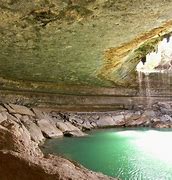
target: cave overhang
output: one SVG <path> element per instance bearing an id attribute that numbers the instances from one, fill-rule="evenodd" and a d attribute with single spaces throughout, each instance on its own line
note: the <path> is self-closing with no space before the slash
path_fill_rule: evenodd
<path id="1" fill-rule="evenodd" d="M 140 62 L 140 61 L 144 61 L 145 57 L 148 56 L 147 58 L 151 59 L 152 54 L 156 52 L 160 43 L 166 41 L 171 36 L 172 32 L 172 21 L 168 21 L 170 22 L 167 22 L 163 25 L 150 31 L 143 34 L 137 37 L 130 42 L 121 45 L 120 47 L 108 49 L 105 53 L 105 61 L 104 65 L 98 73 L 98 76 L 102 78 L 106 79 L 114 83 L 115 86 L 128 87 L 138 87 L 138 80 L 137 67 Z"/>

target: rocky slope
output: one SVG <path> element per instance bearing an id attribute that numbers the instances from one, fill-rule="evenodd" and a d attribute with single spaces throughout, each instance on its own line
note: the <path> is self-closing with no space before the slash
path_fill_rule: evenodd
<path id="1" fill-rule="evenodd" d="M 104 180 L 109 179 L 115 179 L 102 175 L 104 174 L 97 173 L 90 171 L 78 164 L 57 156 L 49 155 L 45 157 L 41 151 L 38 145 L 43 142 L 47 138 L 55 138 L 63 136 L 83 136 L 87 134 L 84 131 L 96 128 L 119 127 L 138 127 L 143 126 L 143 127 L 166 128 L 172 128 L 172 102 L 164 103 L 157 103 L 152 106 L 151 109 L 145 109 L 141 107 L 135 110 L 131 110 L 108 112 L 100 112 L 90 113 L 86 112 L 82 113 L 66 112 L 60 112 L 51 110 L 45 111 L 35 108 L 28 108 L 24 106 L 13 104 L 2 104 L 0 107 L 0 172 L 2 180 L 9 180 L 13 179 L 15 180 L 46 179 L 53 180 L 58 179 L 65 180 L 69 179 L 76 180 L 81 179 L 86 180 L 91 179 L 96 180 L 100 179 Z"/>
<path id="2" fill-rule="evenodd" d="M 101 180 L 115 179 L 106 176 L 100 173 L 96 173 L 88 170 L 82 166 L 78 164 L 57 156 L 48 155 L 50 156 L 46 157 L 43 155 L 38 146 L 39 143 L 44 141 L 46 137 L 47 138 L 62 136 L 64 132 L 68 131 L 68 134 L 77 135 L 81 136 L 86 134 L 81 132 L 78 128 L 74 126 L 70 123 L 63 123 L 62 119 L 60 120 L 58 125 L 59 129 L 55 126 L 56 121 L 45 113 L 42 112 L 35 109 L 31 110 L 26 107 L 12 104 L 4 104 L 4 106 L 0 106 L 0 171 L 2 180 L 28 180 L 32 179 L 41 180 L 58 180 L 62 179 L 67 180 L 72 179 L 76 180 L 81 179 L 86 180 L 90 179 L 95 180 L 103 179 Z"/>

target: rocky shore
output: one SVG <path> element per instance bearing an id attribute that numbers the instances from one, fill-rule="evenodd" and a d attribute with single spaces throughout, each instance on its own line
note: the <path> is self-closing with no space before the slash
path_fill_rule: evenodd
<path id="1" fill-rule="evenodd" d="M 63 136 L 85 136 L 88 130 L 97 128 L 122 127 L 141 127 L 164 128 L 172 128 L 172 102 L 160 102 L 152 105 L 151 108 L 138 107 L 131 110 L 122 110 L 111 112 L 62 112 L 51 110 L 44 110 L 36 108 L 29 108 L 25 106 L 14 104 L 0 104 L 0 168 L 1 180 L 29 180 L 33 179 L 40 180 L 53 180 L 57 179 L 66 180 L 75 180 L 82 179 L 80 180 L 103 179 L 101 180 L 116 179 L 104 175 L 100 173 L 93 172 L 76 163 L 57 156 L 50 155 L 46 156 L 40 151 L 39 145 L 49 138 L 55 138 Z"/>

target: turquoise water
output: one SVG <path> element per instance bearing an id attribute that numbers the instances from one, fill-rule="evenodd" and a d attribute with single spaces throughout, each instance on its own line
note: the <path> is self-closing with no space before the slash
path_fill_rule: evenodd
<path id="1" fill-rule="evenodd" d="M 44 145 L 44 152 L 47 153 L 59 154 L 64 156 L 70 159 L 77 161 L 89 169 L 96 171 L 101 172 L 110 176 L 118 177 L 124 180 L 172 180 L 172 131 L 168 130 L 163 131 L 159 131 L 148 129 L 124 129 L 126 130 L 121 129 L 100 130 L 91 132 L 88 136 L 84 137 L 76 138 L 70 138 L 64 137 L 64 138 L 48 140 Z"/>

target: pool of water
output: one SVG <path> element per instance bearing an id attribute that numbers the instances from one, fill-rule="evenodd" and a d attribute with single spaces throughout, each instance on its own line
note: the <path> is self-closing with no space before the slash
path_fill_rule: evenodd
<path id="1" fill-rule="evenodd" d="M 102 130 L 92 131 L 89 135 L 85 137 L 75 138 L 67 138 L 67 137 L 56 139 L 52 139 L 47 141 L 44 145 L 43 152 L 48 153 L 59 154 L 64 156 L 69 159 L 77 161 L 89 169 L 107 174 L 107 175 L 121 178 L 123 180 L 172 180 L 172 131 L 168 130 L 162 130 L 160 131 L 148 129 L 111 129 L 109 130 Z"/>

